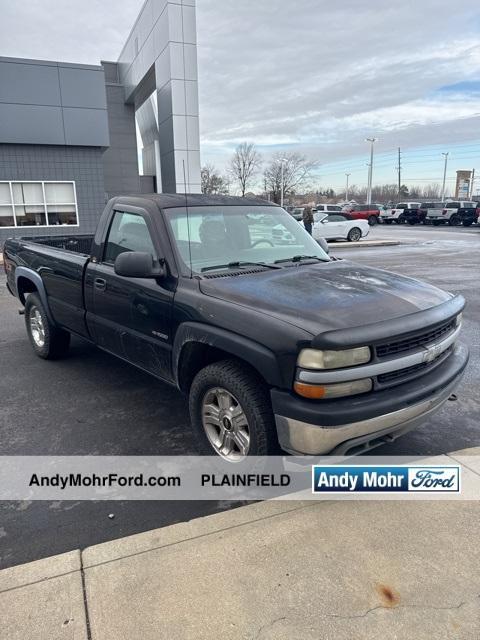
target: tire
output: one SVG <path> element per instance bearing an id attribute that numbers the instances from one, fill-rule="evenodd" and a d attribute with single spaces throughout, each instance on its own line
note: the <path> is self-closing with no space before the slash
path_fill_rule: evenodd
<path id="1" fill-rule="evenodd" d="M 271 405 L 267 386 L 258 374 L 242 363 L 234 360 L 223 360 L 207 366 L 196 375 L 190 388 L 189 403 L 191 422 L 200 455 L 218 455 L 230 462 L 236 462 L 247 456 L 257 456 L 270 455 L 280 452 Z"/>
<path id="2" fill-rule="evenodd" d="M 369 225 L 372 226 L 374 226 L 379 223 L 378 222 L 377 216 L 373 215 L 370 215 L 367 220 Z"/>
<path id="3" fill-rule="evenodd" d="M 461 217 L 457 214 L 453 214 L 448 221 L 448 224 L 451 226 L 460 226 L 461 224 Z"/>
<path id="4" fill-rule="evenodd" d="M 441 224 L 441 222 L 437 220 L 433 220 L 433 225 L 436 226 L 440 226 Z"/>
<path id="5" fill-rule="evenodd" d="M 31 293 L 28 297 L 25 306 L 25 321 L 28 336 L 33 349 L 37 356 L 44 359 L 57 359 L 65 356 L 68 351 L 70 342 L 70 333 L 55 326 L 49 320 L 42 302 L 37 293 Z"/>
<path id="6" fill-rule="evenodd" d="M 350 242 L 357 242 L 361 239 L 362 235 L 361 229 L 357 227 L 354 227 L 348 232 L 347 239 Z"/>

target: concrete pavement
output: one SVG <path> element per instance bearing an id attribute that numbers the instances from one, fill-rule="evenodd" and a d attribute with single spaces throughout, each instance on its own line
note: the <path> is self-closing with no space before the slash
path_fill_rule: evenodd
<path id="1" fill-rule="evenodd" d="M 408 640 L 446 639 L 477 640 L 480 634 L 480 588 L 479 501 L 303 502 L 267 501 L 116 540 L 0 572 L 0 640 L 54 640 L 58 639 L 93 640 L 271 640 L 357 639 Z M 480 465 L 474 465 L 473 472 L 480 474 Z"/>

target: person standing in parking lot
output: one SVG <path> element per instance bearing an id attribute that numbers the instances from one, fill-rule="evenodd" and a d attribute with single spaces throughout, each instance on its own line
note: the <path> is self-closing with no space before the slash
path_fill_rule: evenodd
<path id="1" fill-rule="evenodd" d="M 304 208 L 303 215 L 303 223 L 305 228 L 310 235 L 312 235 L 312 226 L 314 222 L 313 212 L 311 207 L 308 206 Z"/>

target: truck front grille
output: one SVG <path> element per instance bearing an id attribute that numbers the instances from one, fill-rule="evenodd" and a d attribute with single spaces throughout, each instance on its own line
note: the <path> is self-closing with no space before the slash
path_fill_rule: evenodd
<path id="1" fill-rule="evenodd" d="M 417 364 L 407 368 L 393 371 L 383 374 L 377 375 L 377 381 L 379 385 L 386 386 L 391 386 L 405 382 L 427 373 L 437 366 L 450 355 L 452 351 L 452 347 L 441 354 L 431 362 Z"/>
<path id="2" fill-rule="evenodd" d="M 456 326 L 456 318 L 453 318 L 440 325 L 435 329 L 424 332 L 419 332 L 406 338 L 401 339 L 382 344 L 376 345 L 376 354 L 378 358 L 383 358 L 401 353 L 417 350 L 419 348 L 436 342 L 454 330 Z"/>

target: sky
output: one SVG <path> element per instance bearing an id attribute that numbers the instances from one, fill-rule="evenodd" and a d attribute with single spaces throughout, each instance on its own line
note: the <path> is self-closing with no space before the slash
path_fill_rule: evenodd
<path id="1" fill-rule="evenodd" d="M 443 152 L 449 152 L 447 185 L 453 186 L 456 169 L 476 168 L 480 190 L 480 4 L 474 0 L 404 0 L 398 4 L 377 0 L 294 0 L 197 0 L 197 24 L 202 162 L 225 168 L 236 145 L 245 140 L 255 142 L 265 159 L 277 152 L 298 151 L 319 164 L 314 181 L 318 186 L 342 189 L 346 172 L 351 173 L 350 184 L 366 185 L 369 146 L 364 138 L 375 137 L 374 183 L 396 182 L 397 148 L 402 150 L 402 183 L 425 184 L 443 180 Z M 101 59 L 116 60 L 143 2 L 138 0 L 0 0 L 0 55 L 59 60 L 97 64 Z"/>

